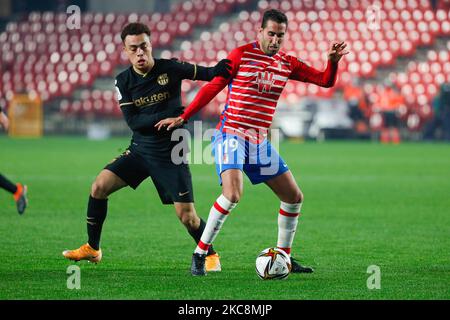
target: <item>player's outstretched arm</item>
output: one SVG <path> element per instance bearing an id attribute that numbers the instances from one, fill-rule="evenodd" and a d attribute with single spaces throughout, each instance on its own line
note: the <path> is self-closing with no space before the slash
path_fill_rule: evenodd
<path id="1" fill-rule="evenodd" d="M 347 45 L 344 41 L 340 42 L 341 43 L 335 42 L 333 43 L 328 55 L 330 61 L 334 63 L 338 63 L 341 58 L 345 55 L 349 53 L 350 52 L 345 50 L 345 49 Z"/>
<path id="2" fill-rule="evenodd" d="M 201 88 L 193 100 L 188 106 L 180 117 L 164 119 L 156 124 L 155 127 L 159 130 L 164 127 L 168 130 L 180 126 L 198 111 L 206 105 L 221 91 L 227 86 L 231 79 L 236 73 L 242 54 L 243 53 L 235 48 L 226 59 L 220 61 L 213 69 L 218 73 L 226 72 L 222 69 L 226 69 L 227 77 L 215 77 L 208 83 Z"/>
<path id="3" fill-rule="evenodd" d="M 336 80 L 337 71 L 338 65 L 339 60 L 345 55 L 349 53 L 348 51 L 345 51 L 346 45 L 344 42 L 336 43 L 331 44 L 333 45 L 328 53 L 328 62 L 325 70 L 321 71 L 309 66 L 302 62 L 294 58 L 293 60 L 294 68 L 293 72 L 291 74 L 290 79 L 296 80 L 309 83 L 312 83 L 322 87 L 329 88 L 333 86 Z"/>
<path id="4" fill-rule="evenodd" d="M 197 66 L 197 73 L 194 78 L 194 80 L 198 80 L 209 81 L 216 77 L 221 77 L 226 79 L 230 77 L 232 68 L 231 65 L 231 61 L 228 59 L 221 59 L 215 66 L 211 67 L 209 67 Z"/>
<path id="5" fill-rule="evenodd" d="M 203 86 L 197 94 L 194 99 L 185 110 L 183 114 L 179 117 L 165 119 L 159 122 L 154 126 L 159 130 L 164 127 L 168 130 L 182 125 L 186 121 L 194 114 L 206 105 L 227 85 L 229 80 L 221 77 L 215 77 L 212 81 Z"/>
<path id="6" fill-rule="evenodd" d="M 4 128 L 5 131 L 7 131 L 9 127 L 9 122 L 8 118 L 4 112 L 3 111 L 1 107 L 0 108 L 0 126 Z"/>

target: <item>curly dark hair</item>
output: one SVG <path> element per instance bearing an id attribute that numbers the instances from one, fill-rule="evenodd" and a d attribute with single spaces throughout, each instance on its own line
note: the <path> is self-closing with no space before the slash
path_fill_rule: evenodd
<path id="1" fill-rule="evenodd" d="M 265 11 L 263 17 L 261 28 L 265 28 L 267 26 L 267 22 L 270 20 L 271 20 L 278 23 L 285 23 L 286 25 L 288 24 L 288 20 L 286 15 L 282 12 L 278 10 L 274 9 L 270 9 L 270 10 Z"/>
<path id="2" fill-rule="evenodd" d="M 121 33 L 121 38 L 123 43 L 124 42 L 127 35 L 137 35 L 145 33 L 146 34 L 150 37 L 151 35 L 150 29 L 145 24 L 139 23 L 130 23 L 124 27 Z"/>

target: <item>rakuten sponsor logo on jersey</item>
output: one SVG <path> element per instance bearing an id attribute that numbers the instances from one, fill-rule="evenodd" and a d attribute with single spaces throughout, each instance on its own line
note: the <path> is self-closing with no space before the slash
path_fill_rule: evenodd
<path id="1" fill-rule="evenodd" d="M 169 92 L 164 92 L 162 93 L 154 94 L 150 96 L 142 97 L 138 99 L 134 100 L 134 104 L 139 107 L 143 107 L 150 106 L 155 104 L 160 103 L 168 99 L 170 96 Z"/>

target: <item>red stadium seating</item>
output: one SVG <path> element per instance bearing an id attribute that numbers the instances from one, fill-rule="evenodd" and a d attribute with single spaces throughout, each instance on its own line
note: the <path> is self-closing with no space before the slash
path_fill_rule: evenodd
<path id="1" fill-rule="evenodd" d="M 432 100 L 437 94 L 441 85 L 445 82 L 450 82 L 450 41 L 447 41 L 447 48 L 437 51 L 433 49 L 428 50 L 427 55 L 427 60 L 422 62 L 410 62 L 405 72 L 392 73 L 389 78 L 400 88 L 405 97 L 407 97 L 409 104 L 409 113 L 414 114 L 420 117 L 420 122 L 423 123 L 432 116 L 432 109 L 431 104 Z"/>
<path id="2" fill-rule="evenodd" d="M 412 57 L 419 46 L 431 46 L 437 36 L 448 36 L 450 27 L 450 10 L 442 7 L 433 13 L 428 0 L 394 1 L 383 1 L 378 25 L 369 25 L 366 15 L 367 9 L 371 2 L 363 1 L 316 2 L 312 1 L 262 1 L 258 3 L 259 10 L 251 12 L 241 11 L 238 21 L 223 23 L 216 32 L 206 31 L 201 34 L 200 39 L 193 42 L 187 41 L 182 44 L 181 51 L 175 52 L 165 51 L 165 57 L 176 57 L 206 65 L 210 65 L 225 57 L 227 53 L 235 47 L 256 39 L 256 28 L 261 19 L 261 13 L 268 8 L 278 8 L 286 12 L 289 20 L 289 29 L 284 45 L 284 51 L 299 57 L 319 69 L 325 65 L 325 54 L 328 50 L 331 41 L 345 40 L 351 52 L 342 62 L 336 88 L 341 88 L 350 82 L 353 76 L 368 78 L 375 76 L 378 67 L 386 67 L 394 65 L 397 57 Z M 304 94 L 323 95 L 331 95 L 333 90 L 315 89 L 311 86 L 299 83 L 294 85 Z M 417 89 L 428 92 L 427 98 L 435 92 L 435 84 L 426 88 L 414 87 L 411 91 Z M 220 110 L 221 103 L 216 99 L 210 109 Z M 296 90 L 290 86 L 284 92 L 284 99 Z M 426 100 L 422 96 L 422 102 Z"/>
<path id="3" fill-rule="evenodd" d="M 169 13 L 140 14 L 90 13 L 83 14 L 79 30 L 69 30 L 66 25 L 67 13 L 39 12 L 31 12 L 26 20 L 8 23 L 5 31 L 0 36 L 1 55 L 0 62 L 3 79 L 0 89 L 0 97 L 10 97 L 15 93 L 34 91 L 40 95 L 44 102 L 59 97 L 70 97 L 77 88 L 92 86 L 97 77 L 113 77 L 115 68 L 120 64 L 128 64 L 128 60 L 120 52 L 121 45 L 120 32 L 125 23 L 139 21 L 147 23 L 152 31 L 152 43 L 154 48 L 170 47 L 175 37 L 191 36 L 194 26 L 210 26 L 214 15 L 224 14 L 233 9 L 236 5 L 245 3 L 249 0 L 228 0 L 224 1 L 204 0 L 193 0 L 175 4 Z M 89 101 L 83 110 L 91 110 Z M 71 110 L 70 104 L 63 109 Z M 77 110 L 83 109 L 76 105 Z M 109 111 L 112 105 L 108 104 Z"/>

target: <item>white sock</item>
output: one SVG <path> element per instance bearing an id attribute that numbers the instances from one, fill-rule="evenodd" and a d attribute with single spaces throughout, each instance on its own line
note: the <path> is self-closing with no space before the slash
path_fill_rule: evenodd
<path id="1" fill-rule="evenodd" d="M 219 232 L 229 213 L 236 207 L 237 203 L 233 203 L 228 200 L 222 193 L 211 208 L 206 225 L 200 240 L 194 252 L 202 254 L 206 254 L 210 245 L 211 245 L 214 240 Z"/>
<path id="2" fill-rule="evenodd" d="M 302 203 L 291 204 L 283 202 L 281 202 L 278 218 L 278 236 L 277 247 L 283 250 L 290 256 L 291 250 L 292 245 L 296 231 L 300 214 Z"/>

